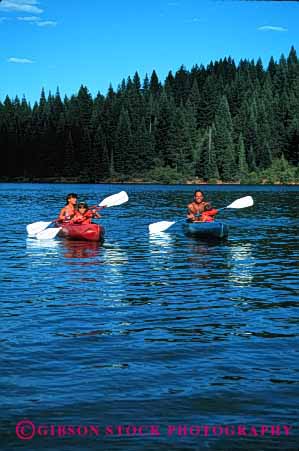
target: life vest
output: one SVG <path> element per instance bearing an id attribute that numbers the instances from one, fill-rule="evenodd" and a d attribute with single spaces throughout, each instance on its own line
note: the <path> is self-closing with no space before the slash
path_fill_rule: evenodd
<path id="1" fill-rule="evenodd" d="M 216 209 L 210 209 L 212 210 L 205 211 L 201 214 L 200 218 L 200 222 L 210 222 L 214 221 L 214 217 L 218 212 L 218 210 Z"/>
<path id="2" fill-rule="evenodd" d="M 77 211 L 71 221 L 74 224 L 87 224 L 91 223 L 91 218 L 93 217 L 93 213 L 89 210 L 83 214 Z"/>

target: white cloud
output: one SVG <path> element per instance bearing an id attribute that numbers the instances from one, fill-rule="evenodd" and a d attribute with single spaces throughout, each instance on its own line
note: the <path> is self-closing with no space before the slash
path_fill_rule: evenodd
<path id="1" fill-rule="evenodd" d="M 8 18 L 6 17 L 0 17 L 0 23 L 2 23 L 8 20 Z"/>
<path id="2" fill-rule="evenodd" d="M 28 22 L 29 23 L 34 24 L 40 27 L 53 27 L 57 25 L 57 23 L 56 21 L 48 20 L 42 20 L 41 17 L 35 16 L 25 16 L 21 17 L 17 17 L 17 19 L 20 21 Z"/>
<path id="3" fill-rule="evenodd" d="M 18 17 L 16 18 L 20 21 L 32 22 L 36 22 L 40 20 L 40 18 L 36 16 L 26 16 L 24 17 Z"/>
<path id="4" fill-rule="evenodd" d="M 43 10 L 37 6 L 39 1 L 35 0 L 3 0 L 0 4 L 0 11 L 24 12 L 36 14 L 39 14 L 43 12 Z"/>
<path id="5" fill-rule="evenodd" d="M 58 25 L 56 21 L 48 20 L 43 20 L 39 17 L 35 16 L 25 16 L 23 17 L 18 17 L 16 18 L 20 21 L 24 21 L 30 23 L 35 24 L 40 27 L 54 26 Z"/>
<path id="6" fill-rule="evenodd" d="M 280 26 L 270 26 L 266 25 L 268 26 L 264 26 L 258 27 L 259 32 L 260 31 L 269 31 L 284 32 L 288 31 L 288 29 Z"/>
<path id="7" fill-rule="evenodd" d="M 36 25 L 40 27 L 55 26 L 57 25 L 57 22 L 53 21 L 40 21 L 36 22 Z"/>
<path id="8" fill-rule="evenodd" d="M 33 61 L 29 59 L 25 58 L 21 58 L 11 57 L 8 59 L 8 62 L 12 63 L 23 64 L 29 64 L 33 63 Z"/>

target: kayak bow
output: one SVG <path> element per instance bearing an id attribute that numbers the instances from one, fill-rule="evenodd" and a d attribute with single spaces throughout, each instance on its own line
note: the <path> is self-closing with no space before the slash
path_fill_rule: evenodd
<path id="1" fill-rule="evenodd" d="M 71 224 L 63 223 L 59 225 L 61 228 L 58 234 L 59 237 L 65 238 L 69 240 L 84 241 L 93 241 L 104 242 L 104 229 L 101 225 L 93 223 L 89 224 Z"/>
<path id="2" fill-rule="evenodd" d="M 228 226 L 224 223 L 216 221 L 211 222 L 185 222 L 183 225 L 184 231 L 187 235 L 200 238 L 224 238 L 228 236 Z"/>

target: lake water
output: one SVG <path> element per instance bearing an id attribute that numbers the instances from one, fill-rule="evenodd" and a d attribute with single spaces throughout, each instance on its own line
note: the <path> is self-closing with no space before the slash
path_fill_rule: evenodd
<path id="1" fill-rule="evenodd" d="M 185 215 L 187 203 L 192 199 L 195 186 L 16 184 L 0 184 L 1 204 L 1 373 L 1 450 L 145 450 L 152 451 L 181 450 L 298 450 L 298 356 L 298 283 L 299 187 L 207 186 L 204 191 L 215 207 L 225 207 L 240 196 L 253 195 L 254 207 L 240 210 L 225 210 L 217 216 L 230 226 L 229 239 L 222 242 L 197 241 L 184 235 L 180 223 L 158 236 L 148 236 L 148 224 L 162 220 L 179 220 Z M 125 189 L 130 197 L 128 204 L 103 210 L 101 222 L 106 230 L 106 241 L 102 247 L 96 243 L 70 242 L 65 240 L 39 241 L 27 238 L 25 225 L 34 221 L 54 219 L 63 205 L 65 196 L 73 191 L 91 204 Z"/>

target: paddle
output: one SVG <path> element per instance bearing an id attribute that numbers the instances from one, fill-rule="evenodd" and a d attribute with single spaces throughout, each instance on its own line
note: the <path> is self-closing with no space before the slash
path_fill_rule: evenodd
<path id="1" fill-rule="evenodd" d="M 106 198 L 99 203 L 99 207 L 108 207 L 121 205 L 129 200 L 127 193 L 124 191 L 122 191 L 118 193 L 110 196 Z"/>
<path id="2" fill-rule="evenodd" d="M 30 224 L 26 226 L 27 232 L 29 236 L 33 236 L 39 239 L 49 239 L 54 238 L 57 234 L 59 232 L 60 228 L 47 229 L 50 230 L 56 230 L 56 234 L 54 236 L 54 232 L 42 234 L 40 233 L 44 231 L 50 225 L 57 220 L 53 220 L 48 222 L 40 221 Z M 99 205 L 102 208 L 116 206 L 120 205 L 128 201 L 128 194 L 124 191 L 119 192 L 119 193 L 109 196 L 101 201 Z"/>
<path id="3" fill-rule="evenodd" d="M 186 217 L 177 221 L 160 221 L 149 225 L 149 233 L 153 234 L 154 233 L 158 233 L 162 232 L 166 230 L 176 223 L 182 221 L 186 221 Z M 225 207 L 218 209 L 218 211 L 229 208 L 234 209 L 239 209 L 249 207 L 253 205 L 253 198 L 250 196 L 245 196 L 247 197 L 240 198 L 236 200 L 229 205 Z"/>
<path id="4" fill-rule="evenodd" d="M 26 229 L 29 236 L 33 236 L 45 229 L 54 221 L 47 222 L 43 221 L 40 221 L 33 223 L 26 226 Z"/>
<path id="5" fill-rule="evenodd" d="M 42 231 L 36 234 L 34 237 L 35 238 L 39 240 L 47 240 L 55 238 L 61 229 L 61 227 L 56 227 L 54 228 L 49 228 Z"/>

